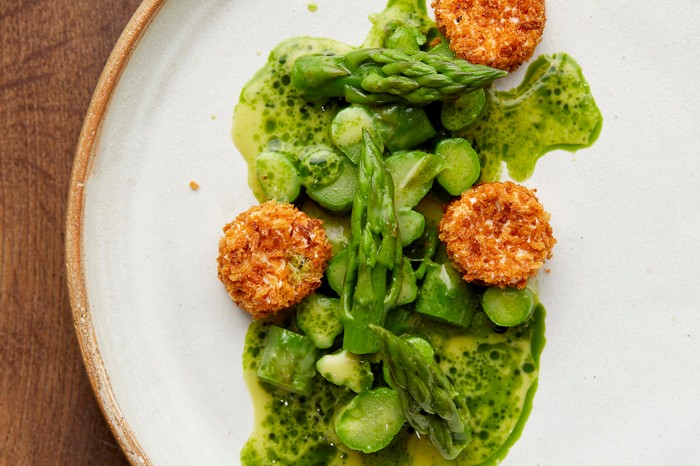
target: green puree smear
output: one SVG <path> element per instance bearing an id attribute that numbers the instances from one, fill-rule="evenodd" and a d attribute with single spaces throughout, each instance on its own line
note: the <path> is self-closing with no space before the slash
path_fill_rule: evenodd
<path id="1" fill-rule="evenodd" d="M 539 374 L 539 360 L 545 341 L 545 309 L 538 303 L 531 318 L 522 325 L 508 329 L 496 327 L 479 308 L 467 328 L 452 326 L 414 314 L 406 332 L 425 338 L 433 346 L 437 363 L 465 396 L 471 416 L 472 441 L 455 460 L 446 460 L 427 440 L 418 438 L 408 423 L 386 448 L 375 453 L 364 454 L 342 447 L 333 427 L 333 416 L 355 395 L 348 390 L 330 383 L 317 374 L 312 382 L 311 395 L 303 396 L 263 382 L 256 375 L 271 322 L 252 321 L 247 333 L 243 359 L 244 371 L 255 409 L 255 428 L 240 455 L 244 466 L 291 465 L 393 466 L 492 465 L 503 459 L 520 434 L 530 412 Z M 566 53 L 540 57 L 530 66 L 522 83 L 510 92 L 487 89 L 488 103 L 486 110 L 472 126 L 452 134 L 438 127 L 439 138 L 457 136 L 467 138 L 476 150 L 482 163 L 481 180 L 498 180 L 504 161 L 512 178 L 522 181 L 532 175 L 538 157 L 553 149 L 575 150 L 592 144 L 600 133 L 602 118 L 578 65 Z M 299 153 L 306 147 L 317 145 L 333 146 L 329 129 L 334 118 L 347 104 L 339 101 L 312 104 L 299 97 L 291 83 L 292 64 L 300 56 L 310 54 L 338 55 L 348 53 L 354 47 L 329 39 L 301 37 L 283 41 L 271 52 L 267 63 L 244 88 L 234 114 L 233 139 L 248 165 L 250 186 L 259 201 L 267 200 L 257 179 L 256 159 L 262 151 Z M 389 0 L 385 11 L 371 17 L 373 26 L 362 47 L 381 47 L 384 27 L 395 18 L 427 34 L 434 24 L 427 15 L 425 0 Z M 300 333 L 292 318 L 274 324 Z M 435 140 L 426 142 L 425 151 L 433 151 Z M 380 370 L 375 370 L 375 381 L 381 378 Z"/>
<path id="2" fill-rule="evenodd" d="M 329 103 L 322 105 L 306 101 L 297 95 L 290 82 L 290 76 L 293 63 L 297 57 L 310 54 L 340 54 L 348 52 L 352 47 L 333 40 L 302 37 L 288 40 L 281 43 L 271 52 L 266 65 L 260 69 L 243 90 L 234 113 L 233 140 L 248 164 L 248 182 L 255 196 L 261 201 L 266 200 L 258 181 L 255 168 L 256 156 L 264 150 L 291 151 L 316 144 L 332 145 L 328 129 L 339 108 L 337 103 Z"/>
<path id="3" fill-rule="evenodd" d="M 414 323 L 412 332 L 431 341 L 441 368 L 467 396 L 467 402 L 471 413 L 472 441 L 459 457 L 451 461 L 442 457 L 432 445 L 416 437 L 407 425 L 388 447 L 376 453 L 366 454 L 339 449 L 332 422 L 335 410 L 348 402 L 352 394 L 329 383 L 319 376 L 315 378 L 310 396 L 304 396 L 260 382 L 256 374 L 270 323 L 256 321 L 252 323 L 247 333 L 243 361 L 245 375 L 255 406 L 255 429 L 241 454 L 241 463 L 247 466 L 260 466 L 273 464 L 296 465 L 432 466 L 443 465 L 492 465 L 501 460 L 518 437 L 529 414 L 537 384 L 540 357 L 545 341 L 544 307 L 538 305 L 532 318 L 524 325 L 506 330 L 499 329 L 479 310 L 469 326 L 466 330 L 424 318 Z M 286 327 L 290 324 L 277 323 Z"/>
<path id="4" fill-rule="evenodd" d="M 514 89 L 507 91 L 490 91 L 491 103 L 484 118 L 462 136 L 470 140 L 482 161 L 482 181 L 492 181 L 500 179 L 501 161 L 506 161 L 509 175 L 515 180 L 522 181 L 532 176 L 537 159 L 552 149 L 564 149 L 572 151 L 592 145 L 599 135 L 602 125 L 602 117 L 579 66 L 573 58 L 563 52 L 550 56 L 542 55 L 530 65 L 522 83 Z"/>

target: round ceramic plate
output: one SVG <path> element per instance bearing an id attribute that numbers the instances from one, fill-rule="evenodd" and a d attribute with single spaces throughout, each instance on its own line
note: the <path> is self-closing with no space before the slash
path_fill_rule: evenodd
<path id="1" fill-rule="evenodd" d="M 318 0 L 315 13 L 306 0 L 147 1 L 143 4 L 118 43 L 98 87 L 82 133 L 71 184 L 67 237 L 69 280 L 75 321 L 88 372 L 103 412 L 132 463 L 234 465 L 252 427 L 252 406 L 242 378 L 241 355 L 248 317 L 234 306 L 217 278 L 215 257 L 222 226 L 256 202 L 246 183 L 246 166 L 230 140 L 232 113 L 243 85 L 265 61 L 267 53 L 283 38 L 308 34 L 360 45 L 370 26 L 367 16 L 384 8 L 383 0 Z M 551 213 L 558 242 L 548 275 L 539 278 L 540 297 L 547 307 L 547 344 L 542 356 L 539 388 L 529 423 L 503 464 L 580 465 L 700 464 L 700 272 L 700 191 L 696 182 L 700 167 L 700 89 L 697 85 L 700 11 L 695 0 L 669 2 L 550 0 L 547 25 L 537 53 L 568 52 L 581 64 L 605 119 L 601 136 L 593 147 L 574 154 L 558 151 L 542 158 L 527 185 L 538 189 L 539 197 Z M 523 71 L 511 76 L 505 86 L 518 83 Z"/>

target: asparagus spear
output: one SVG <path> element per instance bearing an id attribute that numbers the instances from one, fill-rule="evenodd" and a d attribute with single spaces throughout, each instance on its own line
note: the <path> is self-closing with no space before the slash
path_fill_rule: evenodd
<path id="1" fill-rule="evenodd" d="M 393 102 L 423 105 L 436 101 L 452 100 L 465 93 L 478 89 L 507 74 L 506 72 L 481 65 L 475 65 L 463 60 L 429 52 L 380 48 L 355 49 L 342 56 L 309 55 L 300 57 L 294 63 L 291 79 L 294 86 L 305 99 L 320 100 L 336 97 L 344 97 L 348 102 L 371 105 Z"/>
<path id="2" fill-rule="evenodd" d="M 455 459 L 471 441 L 471 429 L 468 424 L 470 416 L 464 395 L 459 392 L 436 364 L 426 362 L 417 348 L 383 328 L 375 325 L 369 326 L 379 338 L 381 359 L 389 371 L 391 385 L 398 393 L 405 417 L 418 434 L 428 439 L 446 459 Z"/>
<path id="3" fill-rule="evenodd" d="M 366 330 L 369 324 L 382 325 L 388 311 L 395 306 L 401 289 L 403 257 L 398 228 L 398 222 L 394 205 L 394 188 L 392 179 L 384 164 L 378 147 L 367 130 L 363 130 L 363 145 L 361 150 L 358 174 L 358 189 L 354 199 L 351 217 L 351 228 L 346 251 L 347 266 L 340 296 L 341 320 L 344 325 L 343 348 L 355 354 L 375 353 L 379 348 L 379 342 L 375 334 Z"/>

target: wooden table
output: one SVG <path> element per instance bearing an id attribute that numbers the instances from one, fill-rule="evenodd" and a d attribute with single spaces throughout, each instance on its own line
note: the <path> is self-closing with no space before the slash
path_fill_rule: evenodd
<path id="1" fill-rule="evenodd" d="M 68 182 L 75 149 L 85 112 L 103 66 L 120 33 L 139 4 L 139 0 L 0 0 L 0 465 L 123 465 L 127 463 L 102 417 L 85 373 L 72 323 L 64 269 L 64 223 Z"/>

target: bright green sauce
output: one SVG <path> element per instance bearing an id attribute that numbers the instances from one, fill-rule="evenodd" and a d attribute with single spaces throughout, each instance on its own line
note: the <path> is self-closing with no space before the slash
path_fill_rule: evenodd
<path id="1" fill-rule="evenodd" d="M 441 368 L 468 397 L 468 404 L 472 417 L 473 440 L 454 463 L 460 465 L 491 464 L 504 457 L 510 444 L 519 437 L 518 423 L 528 417 L 539 369 L 539 357 L 544 345 L 544 308 L 539 305 L 533 318 L 525 325 L 512 328 L 503 333 L 498 333 L 494 325 L 483 312 L 478 312 L 467 330 L 428 323 L 422 329 L 432 342 L 440 361 Z"/>
<path id="2" fill-rule="evenodd" d="M 312 396 L 301 396 L 260 382 L 255 373 L 265 341 L 267 324 L 253 321 L 247 333 L 243 361 L 246 378 L 256 406 L 256 426 L 241 454 L 241 463 L 247 466 L 260 466 L 272 464 L 297 465 L 353 465 L 376 466 L 404 465 L 423 466 L 453 465 L 462 466 L 495 464 L 506 455 L 508 450 L 518 437 L 530 411 L 539 371 L 539 358 L 545 342 L 544 307 L 538 306 L 532 318 L 525 324 L 501 333 L 481 311 L 477 311 L 468 329 L 462 329 L 426 319 L 419 320 L 412 332 L 428 339 L 433 344 L 440 367 L 468 397 L 468 404 L 472 417 L 473 440 L 456 460 L 447 461 L 427 441 L 418 439 L 407 426 L 386 449 L 374 454 L 363 454 L 338 448 L 332 423 L 334 413 L 350 399 L 352 393 L 328 382 L 319 375 L 315 378 Z"/>
<path id="3" fill-rule="evenodd" d="M 254 321 L 248 329 L 243 358 L 244 372 L 255 406 L 255 428 L 241 453 L 241 463 L 246 466 L 287 465 L 391 466 L 492 465 L 503 459 L 520 434 L 530 412 L 539 374 L 539 360 L 545 341 L 544 308 L 539 304 L 528 323 L 502 332 L 478 309 L 467 329 L 441 324 L 424 317 L 416 323 L 412 331 L 430 341 L 434 347 L 439 365 L 467 397 L 474 439 L 456 460 L 446 461 L 431 444 L 418 438 L 409 426 L 405 426 L 388 447 L 374 454 L 363 454 L 343 449 L 336 438 L 332 423 L 334 413 L 351 398 L 352 393 L 316 376 L 311 396 L 301 396 L 261 382 L 255 374 L 265 341 L 268 324 Z M 534 62 L 521 85 L 510 91 L 500 92 L 490 91 L 490 107 L 480 121 L 462 135 L 473 143 L 483 164 L 481 180 L 498 180 L 502 162 L 506 162 L 510 176 L 520 181 L 530 176 L 539 157 L 555 148 L 573 150 L 593 144 L 600 131 L 602 119 L 578 64 L 564 53 L 550 57 L 541 57 Z M 250 187 L 259 200 L 264 200 L 255 172 L 255 159 L 262 150 L 279 150 L 300 153 L 302 148 L 319 144 L 331 145 L 329 127 L 341 105 L 333 102 L 324 105 L 307 103 L 296 95 L 290 83 L 291 67 L 297 56 L 311 53 L 342 54 L 353 47 L 331 40 L 303 37 L 286 40 L 272 51 L 266 64 L 244 88 L 234 114 L 233 136 L 236 145 L 248 164 Z M 363 46 L 379 46 L 384 25 L 391 19 L 398 19 L 425 32 L 434 25 L 426 13 L 425 0 L 389 0 L 386 11 L 372 17 L 373 26 Z M 282 326 L 292 328 L 290 321 Z"/>
<path id="4" fill-rule="evenodd" d="M 472 142 L 482 162 L 481 181 L 494 181 L 499 179 L 502 160 L 507 164 L 508 172 L 513 179 L 523 181 L 532 175 L 537 160 L 547 152 L 557 148 L 571 151 L 590 146 L 598 138 L 602 125 L 602 117 L 579 66 L 568 54 L 560 53 L 550 56 L 541 56 L 531 64 L 522 83 L 514 89 L 507 91 L 490 91 L 490 105 L 484 118 L 474 127 L 461 134 Z"/>
<path id="5" fill-rule="evenodd" d="M 255 159 L 263 149 L 288 151 L 298 153 L 302 148 L 316 144 L 332 145 L 328 129 L 338 110 L 338 104 L 330 103 L 323 105 L 307 102 L 297 96 L 290 82 L 291 67 L 298 56 L 317 53 L 324 54 L 340 54 L 348 52 L 352 47 L 333 40 L 303 37 L 288 40 L 281 43 L 270 53 L 267 64 L 259 71 L 244 88 L 234 112 L 233 139 L 248 165 L 248 182 L 255 196 L 262 202 L 267 200 L 259 185 L 255 169 Z"/>
<path id="6" fill-rule="evenodd" d="M 340 461 L 334 464 L 343 464 L 341 457 L 342 453 L 334 445 L 329 435 L 329 427 L 338 398 L 334 394 L 330 384 L 318 375 L 315 379 L 311 397 L 304 396 L 261 383 L 257 378 L 256 371 L 265 342 L 268 325 L 260 322 L 253 322 L 249 327 L 246 338 L 243 361 L 244 369 L 249 387 L 254 399 L 256 424 L 255 431 L 241 452 L 241 464 L 248 466 L 266 466 L 271 464 L 290 465 L 311 465 L 331 464 L 333 460 Z"/>

